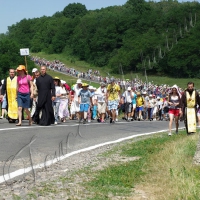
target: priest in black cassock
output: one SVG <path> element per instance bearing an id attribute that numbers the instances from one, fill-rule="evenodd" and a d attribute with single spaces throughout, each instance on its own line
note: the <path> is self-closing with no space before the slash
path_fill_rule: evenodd
<path id="1" fill-rule="evenodd" d="M 55 87 L 53 79 L 50 75 L 46 74 L 46 70 L 47 70 L 46 66 L 41 66 L 40 72 L 41 70 L 41 76 L 36 79 L 36 83 L 38 91 L 38 100 L 36 108 L 34 120 L 35 122 L 36 123 L 43 126 L 47 126 L 53 124 L 54 124 L 55 119 L 54 118 L 54 113 L 52 105 L 52 102 L 55 98 Z M 39 117 L 40 111 L 42 111 L 42 115 L 40 119 Z"/>

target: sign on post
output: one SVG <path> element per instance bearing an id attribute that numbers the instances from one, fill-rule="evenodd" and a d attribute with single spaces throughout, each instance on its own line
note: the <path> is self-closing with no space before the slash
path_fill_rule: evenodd
<path id="1" fill-rule="evenodd" d="M 25 56 L 29 55 L 29 48 L 22 48 L 24 49 L 20 49 L 20 54 L 21 56 Z"/>
<path id="2" fill-rule="evenodd" d="M 27 56 L 29 55 L 29 48 L 22 48 L 24 49 L 20 49 L 20 54 L 21 56 L 25 56 L 25 59 L 26 69 L 28 73 L 28 69 L 26 57 Z"/>

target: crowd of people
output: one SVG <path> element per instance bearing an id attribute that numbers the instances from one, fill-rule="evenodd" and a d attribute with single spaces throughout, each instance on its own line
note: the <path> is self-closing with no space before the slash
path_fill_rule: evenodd
<path id="1" fill-rule="evenodd" d="M 194 88 L 194 82 L 189 82 L 185 91 L 176 85 L 170 87 L 166 85 L 156 86 L 151 83 L 147 85 L 138 80 L 131 82 L 126 81 L 124 88 L 119 80 L 112 77 L 107 81 L 101 81 L 98 89 L 83 82 L 79 75 L 75 84 L 70 87 L 66 82 L 58 77 L 52 77 L 47 74 L 47 68 L 52 67 L 51 63 L 46 63 L 42 62 L 40 70 L 35 67 L 32 71 L 32 76 L 28 75 L 24 65 L 20 65 L 15 69 L 9 69 L 9 77 L 1 81 L 1 93 L 0 97 L 2 110 L 2 119 L 7 111 L 7 118 L 10 123 L 16 123 L 16 126 L 21 126 L 23 118 L 28 118 L 30 127 L 33 123 L 45 126 L 62 123 L 68 120 L 74 120 L 84 124 L 89 123 L 93 120 L 96 120 L 100 123 L 105 123 L 107 119 L 111 124 L 117 123 L 119 117 L 119 113 L 122 112 L 122 119 L 128 122 L 137 120 L 140 121 L 160 121 L 165 120 L 169 121 L 169 131 L 168 135 L 172 136 L 172 123 L 175 122 L 176 130 L 175 132 L 178 133 L 179 121 L 184 119 L 188 135 L 196 132 L 196 122 L 200 123 L 200 109 L 198 109 L 200 102 L 199 94 Z M 64 67 L 60 63 L 55 61 L 58 67 Z M 99 76 L 100 72 L 96 71 L 94 76 Z M 35 58 L 34 62 L 40 62 L 42 61 Z M 26 117 L 22 115 L 26 112 Z"/>

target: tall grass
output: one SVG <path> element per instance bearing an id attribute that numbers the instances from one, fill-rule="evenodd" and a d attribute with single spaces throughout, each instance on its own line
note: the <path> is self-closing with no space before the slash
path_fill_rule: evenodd
<path id="1" fill-rule="evenodd" d="M 200 167 L 194 166 L 193 163 L 193 158 L 196 148 L 196 144 L 198 139 L 197 135 L 189 137 L 184 134 L 173 137 L 168 137 L 167 134 L 133 143 L 122 148 L 122 156 L 140 156 L 139 160 L 134 161 L 116 166 L 110 166 L 96 174 L 94 180 L 88 183 L 88 189 L 95 194 L 94 199 L 105 199 L 110 193 L 114 196 L 129 196 L 129 199 L 137 199 L 140 195 L 141 191 L 149 199 L 166 200 L 177 199 L 200 199 L 200 186 L 199 182 L 200 178 Z M 131 193 L 134 187 L 135 192 Z"/>

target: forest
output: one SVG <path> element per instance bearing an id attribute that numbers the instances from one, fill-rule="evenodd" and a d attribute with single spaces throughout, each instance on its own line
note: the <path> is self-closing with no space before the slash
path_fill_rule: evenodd
<path id="1" fill-rule="evenodd" d="M 128 0 L 123 6 L 113 6 L 95 10 L 87 10 L 85 5 L 78 3 L 68 4 L 61 12 L 57 12 L 50 17 L 44 16 L 39 18 L 27 19 L 23 19 L 19 22 L 8 27 L 7 34 L 0 34 L 0 76 L 4 76 L 7 72 L 9 67 L 15 67 L 24 61 L 19 52 L 19 48 L 29 48 L 31 52 L 44 52 L 50 54 L 63 54 L 70 55 L 79 60 L 83 60 L 93 66 L 103 67 L 107 67 L 116 73 L 121 73 L 138 72 L 146 70 L 150 74 L 162 76 L 163 75 L 178 78 L 200 78 L 200 42 L 199 38 L 200 26 L 200 5 L 197 1 L 189 2 L 180 2 L 173 0 L 164 0 L 159 2 L 139 0 Z M 28 64 L 32 69 L 33 63 L 29 60 Z"/>

